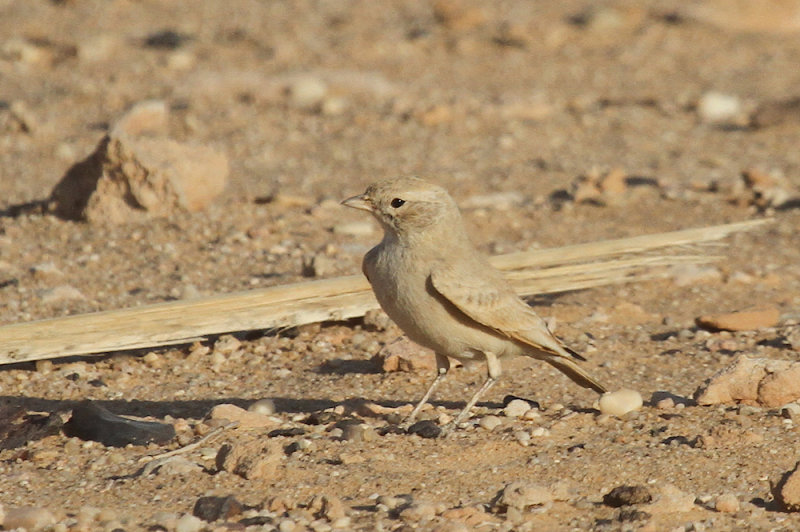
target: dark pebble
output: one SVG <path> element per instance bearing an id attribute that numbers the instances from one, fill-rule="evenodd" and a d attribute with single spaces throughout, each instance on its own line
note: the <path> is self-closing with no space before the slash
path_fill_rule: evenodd
<path id="1" fill-rule="evenodd" d="M 173 425 L 163 423 L 131 420 L 114 414 L 91 401 L 84 401 L 74 408 L 70 419 L 64 425 L 64 433 L 69 437 L 77 437 L 84 440 L 97 441 L 107 446 L 118 447 L 123 447 L 129 444 L 138 445 L 145 445 L 149 443 L 164 443 L 176 437 Z"/>
<path id="2" fill-rule="evenodd" d="M 437 438 L 441 433 L 441 428 L 433 420 L 423 420 L 415 423 L 407 429 L 408 434 L 415 434 L 423 438 Z"/>
<path id="3" fill-rule="evenodd" d="M 207 522 L 213 522 L 219 520 L 227 520 L 241 514 L 244 508 L 242 504 L 231 495 L 225 497 L 215 496 L 207 496 L 201 497 L 197 500 L 193 509 L 193 515 Z"/>
<path id="4" fill-rule="evenodd" d="M 623 485 L 614 488 L 607 494 L 603 498 L 603 502 L 608 506 L 615 507 L 647 503 L 651 502 L 652 496 L 649 490 L 643 486 L 635 486 Z"/>

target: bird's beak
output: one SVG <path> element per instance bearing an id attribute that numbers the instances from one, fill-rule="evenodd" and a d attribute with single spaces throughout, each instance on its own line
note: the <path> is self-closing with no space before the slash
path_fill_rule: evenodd
<path id="1" fill-rule="evenodd" d="M 367 195 L 363 194 L 347 198 L 340 203 L 345 206 L 369 212 L 373 212 L 373 207 L 372 203 Z"/>

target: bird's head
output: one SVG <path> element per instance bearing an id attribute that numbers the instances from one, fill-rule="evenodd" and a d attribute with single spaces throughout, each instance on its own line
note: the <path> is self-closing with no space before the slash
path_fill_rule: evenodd
<path id="1" fill-rule="evenodd" d="M 401 238 L 417 235 L 441 228 L 459 232 L 461 227 L 460 214 L 455 202 L 443 188 L 415 177 L 400 177 L 371 184 L 363 194 L 346 199 L 341 203 L 346 206 L 370 212 L 381 224 L 383 228 Z"/>

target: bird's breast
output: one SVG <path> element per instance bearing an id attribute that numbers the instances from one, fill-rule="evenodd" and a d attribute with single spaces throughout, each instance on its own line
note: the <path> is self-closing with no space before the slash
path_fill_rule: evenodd
<path id="1" fill-rule="evenodd" d="M 467 359 L 475 357 L 477 352 L 490 351 L 501 357 L 514 346 L 510 342 L 466 317 L 434 291 L 429 282 L 431 260 L 416 256 L 407 249 L 377 246 L 365 257 L 364 268 L 380 306 L 411 340 L 437 352 L 458 358 Z"/>

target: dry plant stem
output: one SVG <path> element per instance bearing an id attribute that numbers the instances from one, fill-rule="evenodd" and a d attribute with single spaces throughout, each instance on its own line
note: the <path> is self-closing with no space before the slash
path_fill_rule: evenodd
<path id="1" fill-rule="evenodd" d="M 0 327 L 0 365 L 51 358 L 145 348 L 187 343 L 208 335 L 240 331 L 291 327 L 314 322 L 343 320 L 361 316 L 378 306 L 363 275 L 355 275 L 331 279 L 299 283 L 239 293 L 229 294 L 15 324 Z M 492 264 L 502 270 L 515 270 L 507 273 L 515 289 L 523 296 L 582 289 L 602 285 L 645 280 L 669 275 L 669 265 L 709 262 L 713 257 L 695 255 L 649 256 L 606 260 L 584 264 L 563 264 L 606 258 L 621 254 L 642 252 L 663 247 L 699 243 L 722 238 L 734 232 L 752 229 L 767 221 L 757 220 L 726 225 L 569 246 L 562 248 L 539 250 L 492 257 Z"/>

